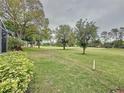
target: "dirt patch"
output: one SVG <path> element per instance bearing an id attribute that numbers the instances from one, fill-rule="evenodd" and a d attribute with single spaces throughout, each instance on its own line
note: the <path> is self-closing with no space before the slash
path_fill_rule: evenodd
<path id="1" fill-rule="evenodd" d="M 124 89 L 119 89 L 115 91 L 117 92 L 115 93 L 124 93 Z"/>
<path id="2" fill-rule="evenodd" d="M 124 93 L 124 89 L 112 89 L 114 90 L 110 90 L 110 93 Z"/>

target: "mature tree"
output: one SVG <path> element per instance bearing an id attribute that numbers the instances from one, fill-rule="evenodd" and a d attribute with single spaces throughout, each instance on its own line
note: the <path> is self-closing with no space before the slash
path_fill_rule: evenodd
<path id="1" fill-rule="evenodd" d="M 110 40 L 111 43 L 112 41 L 112 40 L 114 37 L 112 32 L 108 32 L 108 37 Z"/>
<path id="2" fill-rule="evenodd" d="M 38 38 L 40 37 L 38 36 L 39 34 L 38 35 L 37 25 L 31 24 L 33 25 L 28 26 L 26 29 L 24 41 L 25 39 L 31 46 L 32 48 L 33 46 L 33 45 L 37 39 Z"/>
<path id="3" fill-rule="evenodd" d="M 2 19 L 4 19 L 6 22 L 5 21 L 7 28 L 11 28 L 9 29 L 15 32 L 15 36 L 19 38 L 24 39 L 26 38 L 26 29 L 30 27 L 30 25 L 35 24 L 40 25 L 38 26 L 43 26 L 46 22 L 46 21 L 43 9 L 42 3 L 38 0 L 1 0 L 0 7 L 0 12 Z"/>
<path id="4" fill-rule="evenodd" d="M 101 38 L 103 39 L 104 44 L 107 42 L 108 38 L 108 32 L 107 31 L 103 31 L 101 34 Z"/>
<path id="5" fill-rule="evenodd" d="M 41 42 L 45 40 L 49 41 L 51 38 L 51 32 L 50 28 L 44 28 L 40 30 L 41 29 L 37 29 L 37 25 L 32 25 L 31 27 L 27 28 L 27 30 L 25 31 L 27 31 L 25 40 L 29 42 L 31 45 L 32 47 L 35 42 L 39 49 L 41 45 Z"/>
<path id="6" fill-rule="evenodd" d="M 72 29 L 69 25 L 61 25 L 57 28 L 56 29 L 56 36 L 57 42 L 61 43 L 63 46 L 64 51 L 67 44 L 69 41 L 70 34 Z"/>
<path id="7" fill-rule="evenodd" d="M 51 38 L 51 33 L 52 35 L 51 30 L 51 29 L 47 27 L 48 28 L 43 28 L 42 30 L 37 33 L 37 37 L 38 37 L 36 41 L 37 41 L 37 44 L 40 49 L 41 41 L 43 41 L 50 42 Z"/>
<path id="8" fill-rule="evenodd" d="M 118 34 L 119 30 L 116 28 L 115 28 L 110 31 L 113 33 L 115 40 L 118 40 Z"/>
<path id="9" fill-rule="evenodd" d="M 92 21 L 88 21 L 86 20 L 80 19 L 78 22 L 77 20 L 76 27 L 77 36 L 80 46 L 83 47 L 83 54 L 85 54 L 86 47 L 88 46 L 88 43 L 90 39 L 95 39 L 95 38 L 97 34 L 97 28 L 95 24 L 96 23 Z"/>
<path id="10" fill-rule="evenodd" d="M 119 35 L 119 39 L 122 40 L 123 40 L 124 36 L 124 27 L 120 27 Z"/>
<path id="11" fill-rule="evenodd" d="M 123 41 L 124 31 L 122 26 L 120 29 L 115 28 L 110 31 L 112 32 L 114 36 L 114 40 L 113 43 L 114 47 L 121 47 L 123 45 Z"/>
<path id="12" fill-rule="evenodd" d="M 52 33 L 51 29 L 47 27 L 48 28 L 44 28 L 41 32 L 41 33 L 43 40 L 45 40 L 49 41 L 51 39 L 51 35 Z"/>

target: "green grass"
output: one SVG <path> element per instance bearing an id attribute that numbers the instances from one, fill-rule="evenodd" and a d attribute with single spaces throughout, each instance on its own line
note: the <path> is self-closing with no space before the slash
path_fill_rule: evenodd
<path id="1" fill-rule="evenodd" d="M 111 49 L 93 48 L 89 48 L 87 49 L 87 53 L 86 55 L 82 55 L 82 49 L 80 48 L 69 48 L 66 50 L 61 50 L 61 48 L 49 47 L 43 47 L 40 49 L 35 48 L 29 49 L 25 49 L 27 52 L 29 56 L 34 62 L 35 67 L 34 70 L 35 73 L 33 82 L 32 83 L 30 89 L 31 93 L 109 93 L 110 89 L 114 89 L 120 87 L 120 88 L 124 88 L 124 50 L 122 49 Z M 92 69 L 92 65 L 94 58 L 96 61 L 96 69 L 94 72 Z"/>

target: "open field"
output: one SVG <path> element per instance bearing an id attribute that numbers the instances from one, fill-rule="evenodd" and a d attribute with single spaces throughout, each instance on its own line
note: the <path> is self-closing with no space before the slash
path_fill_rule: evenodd
<path id="1" fill-rule="evenodd" d="M 89 48 L 87 49 L 87 53 L 86 55 L 82 55 L 82 49 L 80 48 L 69 48 L 66 50 L 61 50 L 61 48 L 49 47 L 43 47 L 40 49 L 35 48 L 29 49 L 25 49 L 29 56 L 34 62 L 35 66 L 34 71 L 35 72 L 34 79 L 30 87 L 30 92 L 33 93 L 109 93 L 110 89 L 114 89 L 120 87 L 120 88 L 124 88 L 124 50 L 122 49 L 111 49 L 93 48 Z M 96 71 L 92 71 L 92 65 L 94 58 L 96 61 Z"/>

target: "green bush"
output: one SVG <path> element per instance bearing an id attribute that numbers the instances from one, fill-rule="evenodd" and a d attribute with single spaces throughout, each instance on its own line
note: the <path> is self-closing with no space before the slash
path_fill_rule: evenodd
<path id="1" fill-rule="evenodd" d="M 12 52 L 2 55 L 0 55 L 0 93 L 24 93 L 26 91 L 31 80 L 33 75 L 32 68 L 33 70 L 33 65 L 31 61 L 27 58 L 25 53 L 21 52 Z"/>
<path id="2" fill-rule="evenodd" d="M 113 41 L 113 47 L 116 48 L 121 48 L 119 47 L 123 46 L 123 40 L 117 40 Z"/>
<path id="3" fill-rule="evenodd" d="M 8 49 L 10 50 L 14 49 L 15 46 L 20 46 L 20 47 L 24 45 L 26 43 L 24 41 L 18 38 L 14 37 L 9 37 L 8 40 Z"/>

